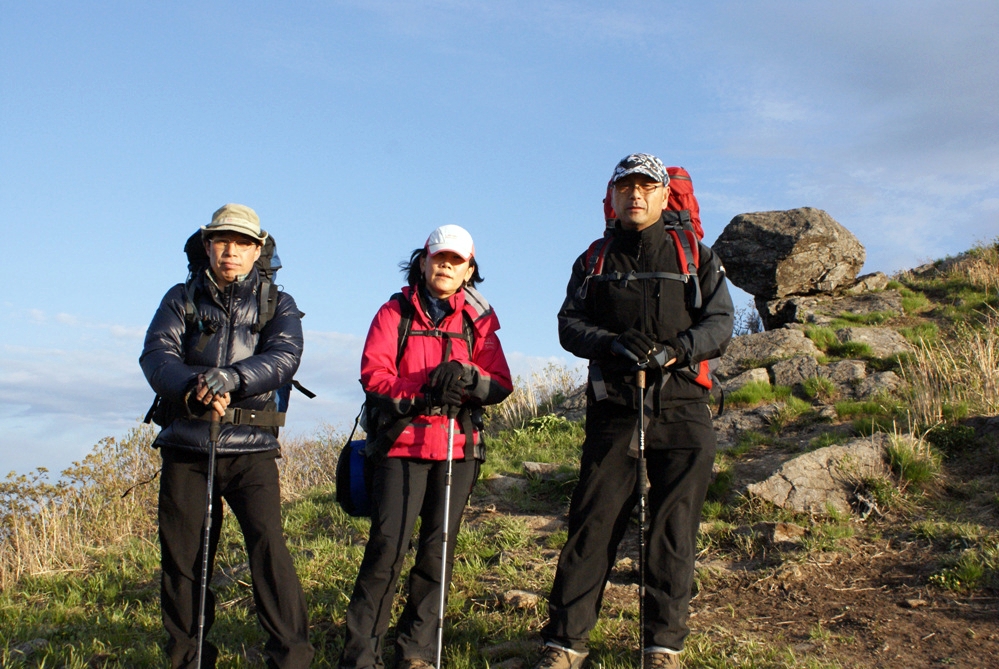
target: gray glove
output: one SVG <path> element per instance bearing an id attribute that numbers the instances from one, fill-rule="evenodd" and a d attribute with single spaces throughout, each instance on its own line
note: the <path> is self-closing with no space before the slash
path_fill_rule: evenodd
<path id="1" fill-rule="evenodd" d="M 214 395 L 223 395 L 228 392 L 235 392 L 240 386 L 240 379 L 238 374 L 233 368 L 212 368 L 203 374 L 204 381 L 209 391 Z"/>

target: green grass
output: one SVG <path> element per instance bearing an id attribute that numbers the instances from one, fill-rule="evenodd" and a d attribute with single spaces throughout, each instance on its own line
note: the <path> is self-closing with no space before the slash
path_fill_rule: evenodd
<path id="1" fill-rule="evenodd" d="M 902 287 L 899 291 L 902 297 L 902 305 L 904 313 L 908 315 L 914 315 L 925 311 L 930 305 L 930 301 L 924 293 Z"/>
<path id="2" fill-rule="evenodd" d="M 939 326 L 932 322 L 922 322 L 909 326 L 902 326 L 897 329 L 905 338 L 909 342 L 913 344 L 924 342 L 931 344 L 937 342 L 940 335 Z"/>
<path id="3" fill-rule="evenodd" d="M 828 402 L 837 396 L 838 391 L 834 383 L 829 379 L 825 377 L 812 377 L 805 380 L 802 386 L 804 394 L 810 399 L 817 399 Z"/>
<path id="4" fill-rule="evenodd" d="M 875 311 L 877 312 L 860 313 L 841 312 L 837 318 L 833 321 L 832 326 L 835 329 L 856 325 L 869 326 L 883 325 L 900 315 L 892 311 Z"/>
<path id="5" fill-rule="evenodd" d="M 808 450 L 817 450 L 826 447 L 847 442 L 853 437 L 841 432 L 823 432 L 823 433 L 811 439 L 808 445 Z"/>
<path id="6" fill-rule="evenodd" d="M 833 328 L 826 326 L 816 326 L 814 327 L 807 327 L 805 331 L 806 336 L 823 352 L 827 352 L 832 348 L 839 345 L 839 341 Z"/>
<path id="7" fill-rule="evenodd" d="M 836 330 L 842 327 L 848 327 L 856 325 L 862 321 L 854 320 L 838 320 L 827 326 L 815 326 L 806 328 L 805 332 L 807 337 L 828 357 L 834 359 L 865 359 L 874 358 L 873 352 L 868 344 L 861 342 L 841 342 L 836 335 Z M 872 316 L 869 314 L 857 316 Z"/>
<path id="8" fill-rule="evenodd" d="M 892 470 L 904 484 L 912 484 L 918 486 L 922 486 L 934 480 L 940 471 L 941 463 L 941 458 L 930 444 L 920 439 L 909 438 L 902 436 L 893 437 L 887 449 L 888 460 Z"/>
<path id="9" fill-rule="evenodd" d="M 791 397 L 791 389 L 786 386 L 774 386 L 767 382 L 753 381 L 726 395 L 726 403 L 732 406 L 753 406 L 785 399 Z"/>

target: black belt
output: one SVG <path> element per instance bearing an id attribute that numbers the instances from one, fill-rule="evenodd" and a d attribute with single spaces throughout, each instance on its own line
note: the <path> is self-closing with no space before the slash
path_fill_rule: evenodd
<path id="1" fill-rule="evenodd" d="M 236 407 L 226 409 L 224 414 L 220 420 L 221 424 L 246 425 L 264 427 L 284 427 L 286 413 L 269 410 L 248 409 Z M 210 421 L 213 414 L 212 410 L 196 418 L 201 420 Z"/>

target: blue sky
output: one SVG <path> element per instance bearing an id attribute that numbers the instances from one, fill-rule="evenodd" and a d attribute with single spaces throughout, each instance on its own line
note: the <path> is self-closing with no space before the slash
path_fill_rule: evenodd
<path id="1" fill-rule="evenodd" d="M 737 213 L 811 206 L 823 209 L 854 233 L 867 248 L 866 271 L 891 272 L 960 251 L 999 234 L 999 62 L 994 52 L 999 2 L 558 2 L 374 1 L 267 3 L 181 2 L 3 3 L 0 10 L 0 213 L 6 286 L 0 297 L 0 474 L 45 466 L 56 472 L 86 454 L 101 437 L 124 435 L 153 399 L 137 364 L 145 329 L 163 293 L 187 273 L 182 243 L 221 203 L 238 202 L 254 207 L 279 244 L 282 283 L 305 311 L 306 351 L 298 378 L 320 397 L 294 397 L 287 434 L 309 436 L 321 422 L 347 424 L 361 402 L 357 360 L 374 310 L 403 282 L 396 266 L 438 225 L 458 222 L 474 235 L 485 281 L 481 286 L 502 320 L 501 337 L 515 373 L 525 377 L 550 361 L 575 364 L 558 346 L 555 320 L 572 260 L 602 231 L 601 196 L 615 161 L 634 151 L 651 152 L 692 172 L 709 243 Z"/>

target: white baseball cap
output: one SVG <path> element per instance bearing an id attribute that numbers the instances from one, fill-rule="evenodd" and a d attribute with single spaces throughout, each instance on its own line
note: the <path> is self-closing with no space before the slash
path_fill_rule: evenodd
<path id="1" fill-rule="evenodd" d="M 450 251 L 457 254 L 467 261 L 474 255 L 474 245 L 471 235 L 463 228 L 457 225 L 450 224 L 439 227 L 432 232 L 428 238 L 426 244 L 428 255 L 432 256 L 443 251 Z"/>

